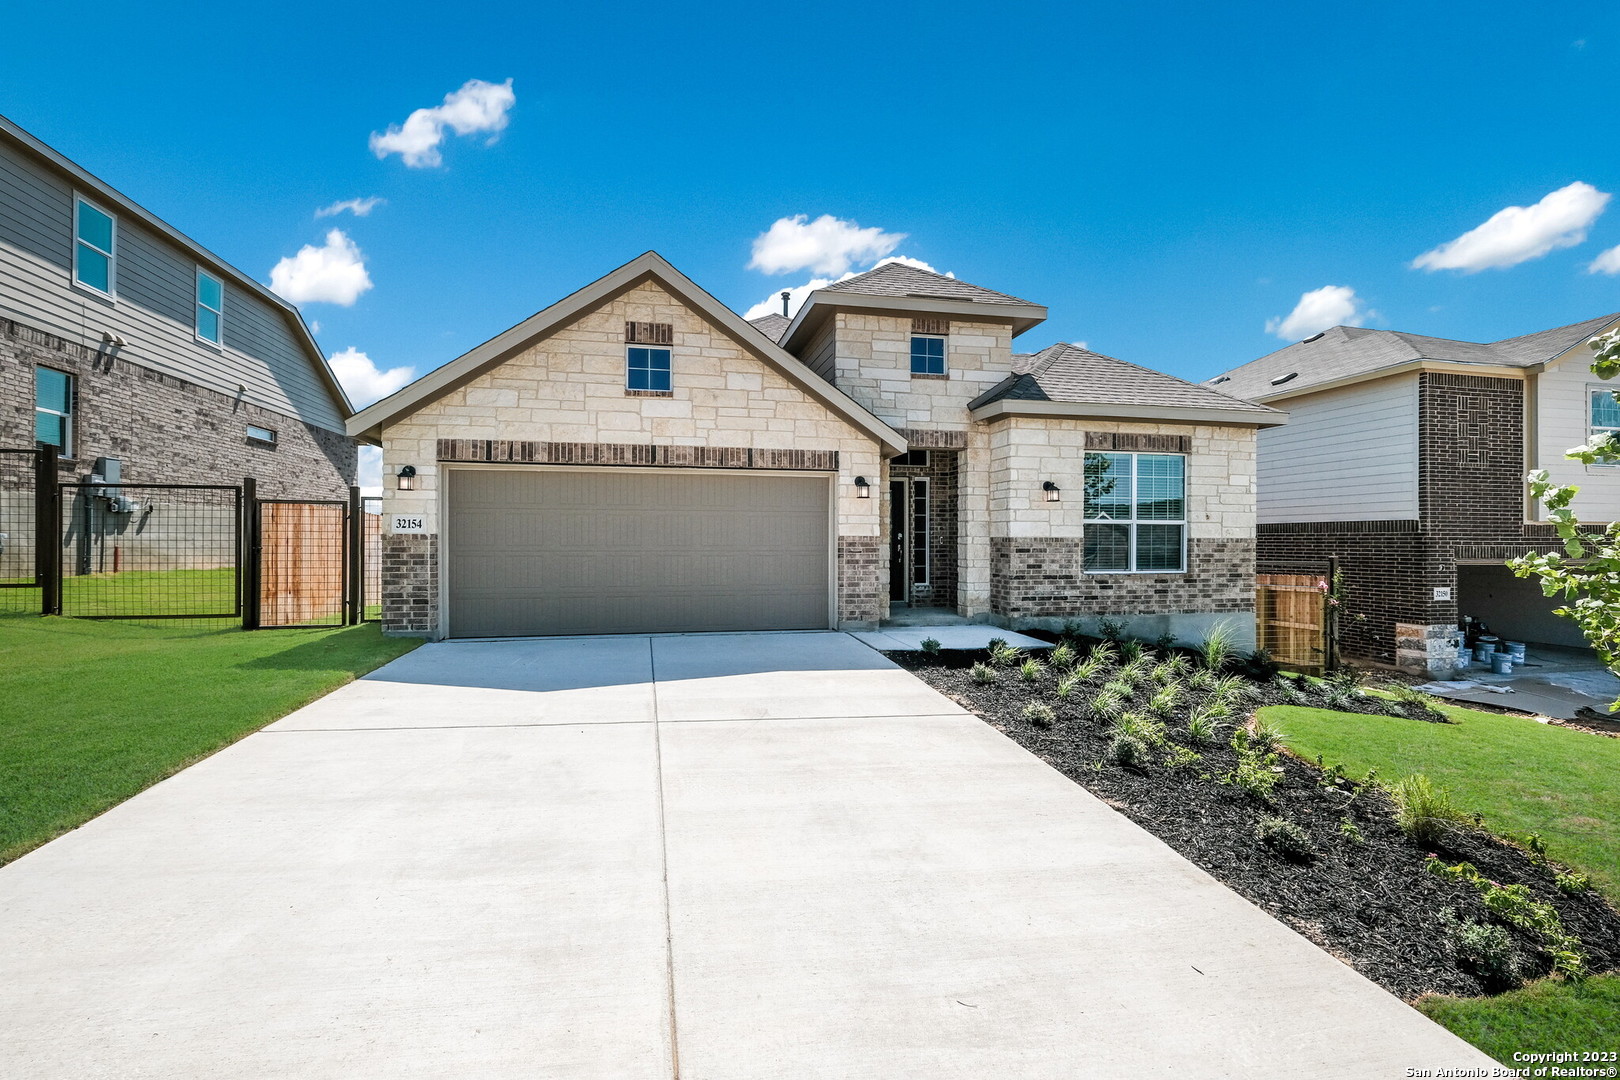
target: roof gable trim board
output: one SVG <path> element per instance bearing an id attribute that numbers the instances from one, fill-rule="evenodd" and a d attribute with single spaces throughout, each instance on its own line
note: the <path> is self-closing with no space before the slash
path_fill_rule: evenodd
<path id="1" fill-rule="evenodd" d="M 1014 338 L 1046 320 L 1048 312 L 1045 306 L 1019 303 L 979 303 L 965 299 L 958 300 L 923 297 L 906 297 L 844 292 L 823 296 L 824 289 L 810 296 L 797 313 L 780 340 L 785 347 L 793 342 L 835 308 L 856 309 L 876 313 L 892 313 L 903 316 L 918 313 L 971 317 L 974 321 L 1012 323 Z"/>

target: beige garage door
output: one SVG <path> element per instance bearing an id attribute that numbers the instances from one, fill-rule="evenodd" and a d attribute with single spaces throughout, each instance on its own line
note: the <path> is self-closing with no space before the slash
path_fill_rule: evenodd
<path id="1" fill-rule="evenodd" d="M 454 470 L 449 473 L 446 542 L 450 635 L 458 637 L 821 628 L 829 626 L 829 482 L 822 476 L 788 477 L 700 471 L 644 473 L 619 470 L 565 471 L 534 469 Z"/>

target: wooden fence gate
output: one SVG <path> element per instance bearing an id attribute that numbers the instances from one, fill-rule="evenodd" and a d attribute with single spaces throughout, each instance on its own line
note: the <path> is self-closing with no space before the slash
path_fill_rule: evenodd
<path id="1" fill-rule="evenodd" d="M 251 503 L 251 552 L 247 564 L 249 579 L 245 584 L 244 627 L 250 629 L 300 627 L 338 627 L 362 621 L 360 587 L 364 571 L 360 564 L 363 550 L 358 492 L 348 501 L 253 499 Z"/>
<path id="2" fill-rule="evenodd" d="M 1256 581 L 1256 611 L 1257 645 L 1271 655 L 1273 660 L 1287 669 L 1319 675 L 1332 665 L 1327 582 L 1331 579 L 1320 574 L 1258 574 Z"/>

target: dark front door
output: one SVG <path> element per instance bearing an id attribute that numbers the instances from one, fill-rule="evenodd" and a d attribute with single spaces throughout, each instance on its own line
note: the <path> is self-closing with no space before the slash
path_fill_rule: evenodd
<path id="1" fill-rule="evenodd" d="M 909 531 L 909 483 L 904 480 L 892 480 L 889 485 L 890 535 L 890 603 L 903 603 L 907 601 L 909 576 L 907 562 Z"/>

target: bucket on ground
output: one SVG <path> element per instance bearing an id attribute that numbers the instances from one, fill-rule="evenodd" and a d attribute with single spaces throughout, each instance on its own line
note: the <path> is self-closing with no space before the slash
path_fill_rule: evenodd
<path id="1" fill-rule="evenodd" d="M 1513 659 L 1511 654 L 1498 652 L 1493 654 L 1490 659 L 1492 674 L 1505 675 L 1511 674 L 1513 669 Z"/>
<path id="2" fill-rule="evenodd" d="M 1505 647 L 1515 665 L 1521 665 L 1525 662 L 1526 656 L 1526 644 L 1522 642 L 1514 642 L 1510 641 L 1505 643 Z"/>

